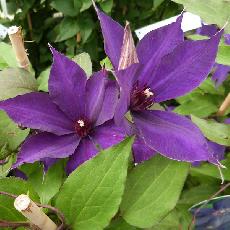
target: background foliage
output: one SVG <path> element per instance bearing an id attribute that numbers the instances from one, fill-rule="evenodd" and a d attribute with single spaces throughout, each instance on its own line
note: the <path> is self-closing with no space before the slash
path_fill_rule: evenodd
<path id="1" fill-rule="evenodd" d="M 14 24 L 22 26 L 25 37 L 25 41 L 33 41 L 25 43 L 28 50 L 30 59 L 37 74 L 51 64 L 51 56 L 47 45 L 49 41 L 53 46 L 64 53 L 72 57 L 77 54 L 84 52 L 89 53 L 95 67 L 99 64 L 98 60 L 102 60 L 105 56 L 103 49 L 103 40 L 99 29 L 99 25 L 96 14 L 92 6 L 92 0 L 69 0 L 65 1 L 61 0 L 8 0 L 7 3 L 8 10 L 10 15 L 14 15 L 13 22 L 6 19 L 1 19 L 0 22 L 7 26 Z M 137 0 L 96 0 L 100 7 L 123 25 L 127 19 L 131 24 L 133 30 L 160 20 L 174 15 L 180 12 L 181 6 L 170 1 L 158 0 L 139 1 Z"/>
<path id="2" fill-rule="evenodd" d="M 33 199 L 42 203 L 57 206 L 65 214 L 67 222 L 77 229 L 93 229 L 89 227 L 94 225 L 94 229 L 125 230 L 146 229 L 150 230 L 187 229 L 192 217 L 188 209 L 193 205 L 208 198 L 220 188 L 220 176 L 217 168 L 211 164 L 205 163 L 198 167 L 192 167 L 188 164 L 174 161 L 158 156 L 136 167 L 131 167 L 128 163 L 132 140 L 127 139 L 118 145 L 102 152 L 95 158 L 82 165 L 67 179 L 64 170 L 65 161 L 60 161 L 52 166 L 44 176 L 41 164 L 26 164 L 21 167 L 22 172 L 29 178 L 26 182 L 11 176 L 16 175 L 14 171 L 8 172 L 20 145 L 29 133 L 29 129 L 23 130 L 11 121 L 5 113 L 0 110 L 0 160 L 7 158 L 8 162 L 0 167 L 0 190 L 6 191 L 17 194 L 29 192 Z M 51 55 L 47 45 L 48 41 L 56 48 L 74 59 L 90 75 L 92 71 L 100 66 L 100 61 L 104 59 L 103 42 L 99 27 L 98 21 L 90 0 L 7 0 L 8 14 L 14 15 L 13 21 L 1 18 L 0 23 L 8 26 L 14 24 L 22 26 L 30 60 L 35 71 L 35 75 L 18 68 L 11 46 L 5 43 L 7 39 L 0 43 L 0 76 L 0 100 L 33 91 L 48 91 L 47 84 L 51 59 Z M 225 0 L 216 1 L 212 0 L 193 1 L 189 0 L 149 0 L 145 1 L 133 0 L 97 0 L 99 6 L 123 25 L 126 19 L 131 22 L 132 30 L 178 14 L 184 7 L 192 12 L 197 14 L 210 23 L 223 26 L 230 10 L 222 11 Z M 230 167 L 229 151 L 230 141 L 230 134 L 229 125 L 224 124 L 224 120 L 229 117 L 230 110 L 222 117 L 214 116 L 230 89 L 230 82 L 229 77 L 220 87 L 215 87 L 210 75 L 207 80 L 202 83 L 196 90 L 182 97 L 166 102 L 164 106 L 171 106 L 176 113 L 191 116 L 192 121 L 200 128 L 207 139 L 226 146 L 226 159 L 221 162 L 228 168 Z M 12 207 L 12 200 L 1 198 L 0 217 L 11 220 L 25 220 Z M 230 47 L 222 41 L 219 50 L 216 61 L 221 64 L 230 65 Z M 226 182 L 230 181 L 230 169 L 223 171 Z M 187 34 L 187 39 L 204 39 L 201 37 Z M 230 194 L 230 189 L 226 189 L 222 194 Z M 102 61 L 108 66 L 108 59 Z M 107 197 L 111 206 L 107 206 Z"/>

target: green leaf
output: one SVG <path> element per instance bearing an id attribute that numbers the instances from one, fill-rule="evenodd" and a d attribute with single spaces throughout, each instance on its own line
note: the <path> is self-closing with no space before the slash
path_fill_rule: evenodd
<path id="1" fill-rule="evenodd" d="M 206 137 L 210 140 L 219 144 L 222 145 L 230 146 L 230 126 L 229 124 L 225 124 L 219 123 L 213 120 L 205 120 L 192 115 L 191 118 L 194 123 L 200 128 L 204 135 Z"/>
<path id="2" fill-rule="evenodd" d="M 133 226 L 132 226 L 127 223 L 121 218 L 113 220 L 110 224 L 106 229 L 107 230 L 136 230 L 137 228 Z"/>
<path id="3" fill-rule="evenodd" d="M 7 177 L 9 178 L 4 178 L 0 179 L 0 191 L 11 193 L 16 195 L 25 194 L 29 193 L 30 198 L 35 202 L 39 200 L 39 199 L 37 195 L 34 191 L 32 187 L 25 181 L 18 178 L 12 177 Z M 21 221 L 25 220 L 25 217 L 24 217 L 15 209 L 13 203 L 14 201 L 15 200 L 7 196 L 0 195 L 0 215 L 1 219 L 13 221 Z"/>
<path id="4" fill-rule="evenodd" d="M 185 7 L 186 11 L 199 15 L 203 20 L 204 21 L 209 24 L 217 24 L 221 29 L 229 19 L 230 5 L 228 0 L 201 0 L 197 1 L 191 0 L 173 0 L 174 2 L 182 4 Z M 226 33 L 230 33 L 230 24 L 226 25 L 225 30 Z"/>
<path id="5" fill-rule="evenodd" d="M 82 0 L 82 6 L 80 10 L 80 12 L 82 12 L 88 9 L 92 4 L 92 0 Z"/>
<path id="6" fill-rule="evenodd" d="M 207 163 L 205 163 L 198 167 L 192 167 L 191 170 L 191 174 L 192 176 L 195 172 L 197 175 L 197 173 L 208 176 L 219 179 L 221 180 L 219 171 L 217 167 L 217 166 Z M 228 160 L 224 160 L 220 162 L 227 168 L 221 170 L 225 180 L 230 181 L 230 170 L 229 172 L 230 163 L 229 158 Z"/>
<path id="7" fill-rule="evenodd" d="M 217 88 L 216 87 L 214 83 L 211 79 L 212 78 L 207 78 L 206 80 L 202 82 L 202 84 L 197 88 L 200 90 L 205 93 L 207 93 L 215 95 L 223 95 L 225 94 L 225 90 L 223 86 L 222 85 Z"/>
<path id="8" fill-rule="evenodd" d="M 73 58 L 73 62 L 74 60 L 85 72 L 88 77 L 90 77 L 92 74 L 92 64 L 91 59 L 88 53 L 83 52 L 83 53 L 77 55 Z"/>
<path id="9" fill-rule="evenodd" d="M 85 18 L 83 17 L 79 19 L 79 23 L 80 29 L 81 40 L 83 44 L 86 43 L 86 42 L 90 36 L 93 30 L 94 26 L 95 26 L 93 21 L 89 18 Z"/>
<path id="10" fill-rule="evenodd" d="M 230 67 L 230 45 L 220 45 L 218 51 L 217 55 L 216 60 L 217 63 L 225 65 L 229 65 Z"/>
<path id="11" fill-rule="evenodd" d="M 113 0 L 104 0 L 103 2 L 103 0 L 99 3 L 100 5 L 100 6 L 105 13 L 110 13 L 112 9 L 113 5 Z"/>
<path id="12" fill-rule="evenodd" d="M 38 89 L 40 91 L 48 92 L 48 83 L 50 71 L 50 67 L 46 69 L 47 70 L 42 71 L 38 78 L 37 77 L 38 86 L 39 84 Z"/>
<path id="13" fill-rule="evenodd" d="M 180 225 L 178 213 L 174 210 L 171 212 L 157 224 L 155 225 L 151 228 L 148 230 L 167 230 L 178 229 L 179 225 Z"/>
<path id="14" fill-rule="evenodd" d="M 217 185 L 209 184 L 203 184 L 198 186 L 190 188 L 189 190 L 186 190 L 182 193 L 181 198 L 178 203 L 178 205 L 182 205 L 187 208 L 189 208 L 195 204 L 201 202 L 201 201 L 209 199 L 209 197 L 219 190 L 218 186 Z M 201 167 L 193 167 L 192 170 L 197 168 L 198 169 Z M 216 171 L 218 171 L 217 169 L 216 167 Z"/>
<path id="15" fill-rule="evenodd" d="M 55 41 L 56 42 L 60 42 L 68 39 L 74 36 L 79 32 L 80 28 L 78 24 L 78 22 L 76 18 L 66 17 L 61 21 L 59 29 L 59 31 L 58 35 Z"/>
<path id="16" fill-rule="evenodd" d="M 189 164 L 182 162 L 173 161 L 159 155 L 158 155 L 149 160 L 139 165 L 132 170 L 128 176 L 127 183 L 121 206 L 121 214 L 126 221 L 130 224 L 138 227 L 145 228 L 150 227 L 157 223 L 169 212 L 174 208 L 180 195 L 182 189 L 188 172 L 188 168 Z"/>
<path id="17" fill-rule="evenodd" d="M 102 60 L 100 62 L 101 67 L 106 69 L 107 70 L 112 70 L 113 68 L 112 64 L 109 58 L 107 57 Z"/>
<path id="18" fill-rule="evenodd" d="M 29 133 L 29 129 L 22 130 L 9 118 L 5 112 L 1 111 L 0 112 L 0 146 L 4 146 L 7 142 L 9 149 L 9 150 L 13 151 L 14 150 L 23 142 Z"/>
<path id="19" fill-rule="evenodd" d="M 11 45 L 8 44 L 3 42 L 0 42 L 0 59 L 1 67 L 0 69 L 2 69 L 6 67 L 16 67 L 18 66 L 17 63 L 15 56 L 15 55 L 11 46 Z"/>
<path id="20" fill-rule="evenodd" d="M 72 225 L 72 229 L 91 230 L 91 229 L 98 230 L 104 229 L 109 223 L 111 219 L 116 213 L 119 207 L 124 189 L 125 182 L 127 174 L 128 160 L 130 154 L 133 138 L 128 138 L 119 144 L 101 152 L 94 158 L 84 163 L 71 174 L 70 175 L 65 182 L 58 196 L 56 205 L 64 214 L 68 224 Z"/>
<path id="21" fill-rule="evenodd" d="M 66 1 L 60 0 L 53 0 L 52 4 L 51 5 L 57 10 L 61 12 L 65 15 L 73 17 L 78 15 L 82 6 L 82 1 L 78 0 L 70 0 Z"/>
<path id="22" fill-rule="evenodd" d="M 0 179 L 6 177 L 9 173 L 13 164 L 15 161 L 15 157 L 11 151 L 11 156 L 10 156 L 5 159 L 6 161 L 4 164 L 0 165 Z"/>
<path id="23" fill-rule="evenodd" d="M 39 196 L 40 198 L 40 202 L 43 204 L 48 204 L 51 199 L 57 194 L 61 186 L 63 181 L 64 171 L 64 167 L 62 163 L 63 162 L 59 162 L 55 164 L 44 174 L 44 170 L 43 165 L 39 165 L 39 166 L 36 171 L 35 171 L 29 175 L 28 180 L 28 181 L 33 187 Z"/>
<path id="24" fill-rule="evenodd" d="M 191 114 L 195 115 L 199 117 L 206 117 L 218 111 L 218 106 L 216 102 L 215 104 L 216 98 L 216 96 L 209 95 L 201 96 L 203 95 L 199 95 L 194 97 L 193 96 L 193 100 L 186 101 L 186 102 L 179 106 L 174 109 L 174 112 L 184 115 L 191 115 Z"/>
<path id="25" fill-rule="evenodd" d="M 0 100 L 4 100 L 10 98 L 20 95 L 35 91 L 37 90 L 37 83 L 33 75 L 27 71 L 23 69 L 19 68 L 8 68 L 0 72 Z"/>

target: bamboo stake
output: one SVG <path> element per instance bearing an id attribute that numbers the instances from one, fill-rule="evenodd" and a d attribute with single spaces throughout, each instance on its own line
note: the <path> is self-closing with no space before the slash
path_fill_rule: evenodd
<path id="1" fill-rule="evenodd" d="M 221 105 L 217 113 L 218 116 L 223 116 L 225 113 L 230 107 L 230 93 L 229 93 Z"/>
<path id="2" fill-rule="evenodd" d="M 14 203 L 14 207 L 24 216 L 33 224 L 38 227 L 42 230 L 55 230 L 57 229 L 57 225 L 42 211 L 42 209 L 37 206 L 27 195 L 21 194 L 15 199 Z"/>
<path id="3" fill-rule="evenodd" d="M 29 61 L 27 53 L 25 49 L 23 40 L 22 33 L 20 27 L 15 26 L 11 26 L 10 28 L 9 26 L 8 33 L 9 37 L 14 51 L 16 56 L 17 62 L 18 60 L 19 67 L 23 68 L 27 70 L 29 69 Z"/>

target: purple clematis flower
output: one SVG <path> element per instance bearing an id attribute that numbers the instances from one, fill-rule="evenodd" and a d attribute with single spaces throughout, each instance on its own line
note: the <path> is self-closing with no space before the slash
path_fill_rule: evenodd
<path id="1" fill-rule="evenodd" d="M 102 148 L 107 148 L 121 141 L 125 136 L 113 122 L 114 111 L 118 96 L 118 92 L 116 82 L 108 79 L 107 70 L 102 70 L 93 74 L 88 80 L 84 71 L 74 62 L 50 47 L 53 54 L 53 62 L 50 74 L 49 83 L 49 94 L 45 93 L 37 92 L 30 93 L 0 102 L 0 109 L 6 111 L 10 118 L 20 125 L 26 127 L 37 129 L 41 132 L 28 138 L 22 146 L 14 167 L 16 167 L 24 163 L 32 163 L 45 158 L 48 164 L 52 163 L 51 158 L 64 158 L 70 156 L 67 166 L 67 172 L 69 173 L 82 163 L 96 155 L 99 150 L 97 144 Z"/>
<path id="2" fill-rule="evenodd" d="M 226 79 L 228 76 L 230 72 L 230 66 L 220 64 L 216 63 L 215 63 L 214 67 L 214 71 L 212 77 L 212 79 L 215 83 L 216 87 L 220 86 Z M 202 25 L 202 27 L 198 29 L 197 30 L 196 32 L 201 35 L 208 36 L 210 37 L 215 35 L 218 31 L 217 27 L 214 25 Z M 230 36 L 229 34 L 225 34 L 224 36 L 225 40 L 225 44 L 230 45 Z"/>
<path id="3" fill-rule="evenodd" d="M 188 119 L 172 112 L 152 110 L 150 109 L 153 104 L 163 102 L 167 100 L 175 98 L 193 90 L 206 78 L 214 63 L 220 39 L 222 33 L 218 33 L 208 40 L 196 41 L 184 41 L 184 37 L 181 27 L 182 16 L 180 16 L 176 22 L 156 30 L 149 32 L 138 44 L 135 51 L 132 40 L 128 34 L 130 34 L 128 25 L 124 28 L 108 16 L 96 8 L 104 39 L 106 53 L 112 62 L 117 80 L 120 86 L 120 96 L 114 117 L 116 124 L 124 126 L 124 115 L 130 110 L 133 122 L 132 125 L 137 137 L 133 150 L 135 160 L 137 163 L 150 158 L 157 152 L 168 158 L 180 161 L 194 162 L 207 160 L 215 164 L 219 164 L 218 160 L 215 159 L 214 154 L 209 148 L 207 142 L 199 129 Z"/>

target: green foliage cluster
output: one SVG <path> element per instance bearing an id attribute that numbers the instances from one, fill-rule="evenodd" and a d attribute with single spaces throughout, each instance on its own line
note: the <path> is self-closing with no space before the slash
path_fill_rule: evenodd
<path id="1" fill-rule="evenodd" d="M 25 36 L 26 46 L 29 52 L 29 56 L 36 73 L 39 73 L 48 67 L 51 62 L 51 56 L 47 44 L 50 43 L 59 50 L 71 57 L 82 52 L 88 52 L 93 61 L 94 66 L 98 65 L 98 61 L 105 57 L 103 50 L 103 42 L 96 14 L 92 6 L 92 0 L 7 0 L 7 6 L 9 15 L 15 16 L 11 22 L 9 19 L 1 19 L 0 23 L 7 26 L 14 24 L 22 27 Z M 133 30 L 174 15 L 180 12 L 181 7 L 171 1 L 159 0 L 150 0 L 146 1 L 132 0 L 97 0 L 96 2 L 102 10 L 111 15 L 118 21 L 124 24 L 127 19 L 130 22 Z"/>

